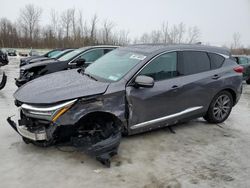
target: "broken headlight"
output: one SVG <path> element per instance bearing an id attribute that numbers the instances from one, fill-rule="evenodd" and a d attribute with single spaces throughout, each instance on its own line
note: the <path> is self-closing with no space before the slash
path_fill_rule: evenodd
<path id="1" fill-rule="evenodd" d="M 52 106 L 40 107 L 42 106 L 35 106 L 24 104 L 21 107 L 22 112 L 27 116 L 30 117 L 40 119 L 42 119 L 55 122 L 58 118 L 68 110 L 76 101 L 76 99 L 67 102 Z"/>

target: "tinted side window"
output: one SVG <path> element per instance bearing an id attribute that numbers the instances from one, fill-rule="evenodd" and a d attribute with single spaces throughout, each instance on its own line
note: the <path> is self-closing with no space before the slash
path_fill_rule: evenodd
<path id="1" fill-rule="evenodd" d="M 87 63 L 88 62 L 93 62 L 97 60 L 99 58 L 104 55 L 104 50 L 102 49 L 94 49 L 96 50 L 91 50 L 88 52 L 87 52 L 80 57 L 80 59 L 85 59 Z"/>
<path id="2" fill-rule="evenodd" d="M 217 54 L 212 53 L 208 53 L 210 60 L 211 63 L 211 67 L 212 69 L 216 69 L 221 67 L 225 59 L 225 58 Z"/>
<path id="3" fill-rule="evenodd" d="M 180 52 L 179 59 L 178 70 L 179 70 L 181 75 L 188 75 L 203 72 L 210 70 L 210 61 L 208 56 L 206 52 L 190 51 L 183 51 L 185 52 Z"/>
<path id="4" fill-rule="evenodd" d="M 104 54 L 105 54 L 113 50 L 114 49 L 109 48 L 108 49 L 104 49 Z"/>
<path id="5" fill-rule="evenodd" d="M 170 52 L 172 53 L 167 53 L 158 57 L 151 62 L 145 67 L 143 69 L 139 74 L 140 75 L 144 75 L 152 77 L 156 81 L 162 80 L 178 76 L 177 67 L 177 53 L 175 52 Z"/>
<path id="6" fill-rule="evenodd" d="M 239 63 L 241 65 L 248 64 L 248 59 L 244 57 L 238 57 Z"/>

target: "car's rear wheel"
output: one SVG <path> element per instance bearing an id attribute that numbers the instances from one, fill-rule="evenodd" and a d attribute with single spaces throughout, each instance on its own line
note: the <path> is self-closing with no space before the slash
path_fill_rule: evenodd
<path id="1" fill-rule="evenodd" d="M 210 105 L 206 115 L 204 117 L 205 120 L 210 123 L 221 123 L 225 121 L 227 119 L 231 112 L 233 104 L 233 98 L 231 94 L 227 91 L 224 91 L 220 92 L 215 96 Z"/>

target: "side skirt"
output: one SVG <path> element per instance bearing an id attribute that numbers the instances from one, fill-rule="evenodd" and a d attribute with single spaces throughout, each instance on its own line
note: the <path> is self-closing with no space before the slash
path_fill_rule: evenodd
<path id="1" fill-rule="evenodd" d="M 203 106 L 199 106 L 195 107 L 189 108 L 183 111 L 173 114 L 163 117 L 148 121 L 134 125 L 129 128 L 132 130 L 143 128 L 147 129 L 147 128 L 153 124 L 161 123 L 162 122 L 176 118 L 180 116 L 185 115 L 189 113 L 197 111 L 203 108 Z"/>

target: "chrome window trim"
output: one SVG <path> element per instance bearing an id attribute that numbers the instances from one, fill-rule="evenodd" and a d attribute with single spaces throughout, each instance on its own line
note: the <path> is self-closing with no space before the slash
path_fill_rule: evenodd
<path id="1" fill-rule="evenodd" d="M 159 118 L 151 120 L 137 124 L 130 127 L 131 130 L 132 128 L 132 130 L 140 128 L 145 127 L 152 124 L 161 122 L 167 120 L 183 115 L 191 112 L 196 111 L 203 108 L 203 106 L 198 106 L 196 107 L 192 107 L 180 112 L 166 116 Z"/>

